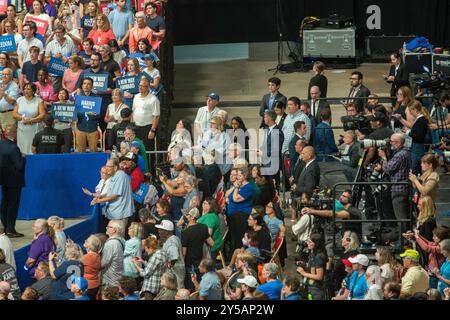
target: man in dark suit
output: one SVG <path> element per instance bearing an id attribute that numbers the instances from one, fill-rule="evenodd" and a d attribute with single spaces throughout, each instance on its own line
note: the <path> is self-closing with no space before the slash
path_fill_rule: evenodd
<path id="1" fill-rule="evenodd" d="M 315 126 L 321 122 L 320 115 L 323 109 L 330 109 L 330 105 L 324 100 L 317 100 L 321 97 L 321 93 L 320 90 L 318 86 L 312 86 L 310 90 L 311 99 L 310 102 L 311 109 L 311 113 L 314 118 Z"/>
<path id="2" fill-rule="evenodd" d="M 410 86 L 409 81 L 409 73 L 405 65 L 402 61 L 400 54 L 397 52 L 393 52 L 390 57 L 391 61 L 391 65 L 389 73 L 389 76 L 384 76 L 384 78 L 387 82 L 392 84 L 390 94 L 393 99 L 393 104 L 396 99 L 396 95 L 399 88 L 403 86 Z"/>
<path id="3" fill-rule="evenodd" d="M 269 93 L 263 96 L 260 108 L 259 114 L 262 118 L 260 128 L 265 128 L 264 119 L 264 112 L 267 110 L 273 110 L 274 106 L 275 106 L 276 102 L 282 102 L 285 107 L 287 104 L 287 98 L 281 93 L 279 91 L 281 85 L 281 81 L 278 77 L 273 77 L 268 80 L 268 85 Z"/>
<path id="4" fill-rule="evenodd" d="M 8 125 L 5 129 L 5 135 L 6 139 L 0 141 L 0 184 L 2 187 L 1 221 L 5 229 L 7 236 L 11 238 L 23 237 L 25 235 L 18 233 L 15 229 L 15 225 L 19 209 L 21 190 L 25 185 L 24 172 L 25 174 L 25 159 L 14 141 L 16 136 L 16 128 L 12 125 Z"/>
<path id="5" fill-rule="evenodd" d="M 305 122 L 301 121 L 298 121 L 294 123 L 295 134 L 293 138 L 291 140 L 289 144 L 289 155 L 291 156 L 289 164 L 290 170 L 290 175 L 292 176 L 294 171 L 294 167 L 296 163 L 299 156 L 299 153 L 296 152 L 296 142 L 299 140 L 306 140 L 305 136 L 307 129 Z"/>
<path id="6" fill-rule="evenodd" d="M 282 164 L 282 159 L 281 152 L 284 140 L 284 135 L 280 127 L 275 122 L 277 115 L 273 110 L 267 110 L 264 114 L 264 122 L 266 127 L 264 130 L 264 138 L 260 154 L 262 153 L 262 171 L 267 171 L 261 173 L 264 175 L 274 176 L 278 186 L 279 180 L 279 174 L 278 174 Z"/>
<path id="7" fill-rule="evenodd" d="M 363 85 L 363 74 L 358 71 L 354 71 L 351 75 L 350 80 L 351 88 L 348 96 L 349 98 L 346 104 L 353 102 L 357 107 L 358 113 L 363 113 L 364 107 L 367 103 L 367 99 L 350 99 L 353 98 L 362 98 L 362 97 L 366 98 L 370 95 L 370 91 L 367 87 Z"/>
<path id="8" fill-rule="evenodd" d="M 297 155 L 297 159 L 291 171 L 291 175 L 289 179 L 290 185 L 295 184 L 293 183 L 297 181 L 302 170 L 305 165 L 304 161 L 301 159 L 300 155 L 303 149 L 307 146 L 308 146 L 308 143 L 304 140 L 300 139 L 296 141 L 295 146 L 295 152 Z"/>
<path id="9" fill-rule="evenodd" d="M 315 133 L 315 149 L 318 154 L 317 161 L 321 162 L 324 158 L 326 161 L 334 161 L 331 156 L 338 152 L 335 142 L 334 134 L 331 125 L 331 110 L 327 109 L 323 109 L 321 115 L 321 122 L 316 126 Z M 324 156 L 328 154 L 330 156 Z"/>
<path id="10" fill-rule="evenodd" d="M 313 195 L 313 190 L 319 185 L 320 181 L 320 168 L 317 162 L 316 163 L 314 148 L 310 146 L 308 146 L 302 149 L 301 156 L 302 160 L 305 164 L 295 184 L 291 187 L 294 192 L 297 196 L 301 196 L 305 192 L 309 197 Z"/>

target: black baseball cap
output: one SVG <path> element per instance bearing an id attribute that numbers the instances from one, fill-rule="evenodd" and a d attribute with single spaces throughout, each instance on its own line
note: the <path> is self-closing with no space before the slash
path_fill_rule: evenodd
<path id="1" fill-rule="evenodd" d="M 386 120 L 386 115 L 381 112 L 377 111 L 375 112 L 374 112 L 372 116 L 369 117 L 369 120 L 372 121 L 380 121 L 385 122 Z"/>

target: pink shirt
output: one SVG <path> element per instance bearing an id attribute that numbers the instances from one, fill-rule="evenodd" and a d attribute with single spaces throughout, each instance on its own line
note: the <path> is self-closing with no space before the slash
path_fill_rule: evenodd
<path id="1" fill-rule="evenodd" d="M 46 85 L 44 86 L 38 81 L 34 83 L 37 87 L 39 91 L 40 98 L 45 102 L 54 102 L 58 101 L 58 99 L 54 92 L 54 90 L 52 85 L 50 82 Z"/>
<path id="2" fill-rule="evenodd" d="M 68 70 L 65 70 L 63 78 L 63 87 L 65 87 L 69 92 L 69 94 L 73 93 L 77 88 L 76 89 L 76 84 L 82 71 L 80 68 L 77 72 L 74 72 L 70 69 L 66 69 Z"/>

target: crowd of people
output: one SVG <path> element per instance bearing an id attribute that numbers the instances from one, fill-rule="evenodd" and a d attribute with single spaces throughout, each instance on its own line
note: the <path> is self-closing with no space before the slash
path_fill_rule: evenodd
<path id="1" fill-rule="evenodd" d="M 135 12 L 131 1 L 119 0 L 104 5 L 95 1 L 79 3 L 68 0 L 57 4 L 35 0 L 20 8 L 10 5 L 0 26 L 6 34 L 16 36 L 17 53 L 0 53 L 1 78 L 0 123 L 4 137 L 0 144 L 2 203 L 0 237 L 0 299 L 47 300 L 140 300 L 257 300 L 450 299 L 450 229 L 437 225 L 435 200 L 439 186 L 438 164 L 445 166 L 449 123 L 450 94 L 444 92 L 437 103 L 416 100 L 405 77 L 405 68 L 398 53 L 392 53 L 390 74 L 384 79 L 392 84 L 391 96 L 396 98 L 390 106 L 378 103 L 378 97 L 363 84 L 363 73 L 352 71 L 349 91 L 344 102 L 347 118 L 358 126 L 347 130 L 337 146 L 332 126 L 332 110 L 326 99 L 328 87 L 324 64 L 316 61 L 305 101 L 293 96 L 288 98 L 280 92 L 281 80 L 275 76 L 268 80 L 268 93 L 263 96 L 259 110 L 262 142 L 257 145 L 255 132 L 238 115 L 229 120 L 227 112 L 219 107 L 220 95 L 214 91 L 207 95 L 206 106 L 199 108 L 193 123 L 186 119 L 179 120 L 168 144 L 166 165 L 149 166 L 147 151 L 153 150 L 159 122 L 161 79 L 157 66 L 158 48 L 166 32 L 161 1 L 145 1 L 145 11 Z M 16 266 L 10 238 L 21 237 L 15 228 L 20 193 L 24 183 L 24 154 L 98 151 L 99 131 L 105 134 L 105 149 L 111 151 L 111 157 L 100 170 L 100 180 L 94 191 L 82 188 L 101 212 L 99 233 L 90 235 L 82 247 L 65 236 L 63 219 L 55 216 L 34 221 L 32 230 L 34 237 L 24 266 Z M 360 164 L 388 177 L 393 184 L 381 190 L 365 186 L 363 207 L 355 205 L 355 191 L 347 188 L 335 202 L 325 208 L 314 203 L 318 187 L 323 186 L 320 162 L 337 162 L 349 183 L 355 180 Z M 366 239 L 360 220 L 374 216 L 399 222 L 383 225 L 399 231 L 379 240 L 372 262 L 364 250 Z M 78 96 L 102 97 L 101 112 L 76 113 L 71 120 L 55 119 L 51 112 L 55 106 L 72 102 Z M 296 273 L 285 275 L 288 241 L 297 247 Z M 33 284 L 21 292 L 15 270 L 25 267 Z M 290 224 L 286 221 L 279 194 L 282 185 L 289 191 Z M 124 76 L 136 77 L 135 91 L 121 90 L 117 80 Z M 69 65 L 62 75 L 49 67 L 55 58 Z M 34 19 L 46 20 L 48 28 L 40 36 Z M 104 79 L 104 90 L 99 90 L 98 76 Z M 394 256 L 399 249 L 402 263 Z M 368 127 L 359 126 L 363 117 Z"/>

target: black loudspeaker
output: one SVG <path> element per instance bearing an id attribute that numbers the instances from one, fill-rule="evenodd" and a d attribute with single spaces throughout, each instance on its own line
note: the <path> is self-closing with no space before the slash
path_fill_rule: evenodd
<path id="1" fill-rule="evenodd" d="M 365 38 L 366 48 L 365 52 L 366 56 L 370 59 L 377 60 L 389 61 L 390 55 L 393 52 L 398 50 L 403 47 L 403 43 L 407 43 L 417 37 L 412 35 L 410 36 L 369 36 Z"/>

